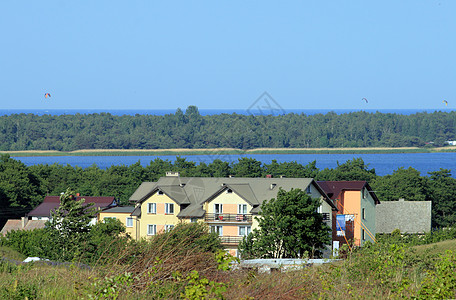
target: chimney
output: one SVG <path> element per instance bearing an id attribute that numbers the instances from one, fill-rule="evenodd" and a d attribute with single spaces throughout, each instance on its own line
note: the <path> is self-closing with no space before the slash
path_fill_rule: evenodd
<path id="1" fill-rule="evenodd" d="M 79 197 L 80 195 L 80 193 L 76 193 L 76 196 Z"/>
<path id="2" fill-rule="evenodd" d="M 166 173 L 166 177 L 179 177 L 179 172 L 177 172 L 167 171 Z"/>
<path id="3" fill-rule="evenodd" d="M 234 178 L 236 176 L 232 175 L 229 175 L 229 178 Z"/>
<path id="4" fill-rule="evenodd" d="M 21 220 L 21 224 L 23 230 L 27 224 L 28 218 L 26 217 L 22 217 Z"/>
<path id="5" fill-rule="evenodd" d="M 399 198 L 398 201 L 403 202 L 406 200 L 403 198 Z"/>
<path id="6" fill-rule="evenodd" d="M 268 174 L 267 173 L 266 178 L 272 178 L 272 174 Z"/>
<path id="7" fill-rule="evenodd" d="M 280 175 L 280 178 L 285 178 L 287 176 L 283 175 Z"/>

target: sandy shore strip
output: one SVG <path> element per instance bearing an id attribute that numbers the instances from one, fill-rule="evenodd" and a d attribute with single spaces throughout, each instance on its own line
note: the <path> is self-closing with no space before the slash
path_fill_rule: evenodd
<path id="1" fill-rule="evenodd" d="M 446 146 L 448 147 L 432 148 L 406 147 L 375 147 L 357 148 L 353 147 L 347 148 L 260 148 L 245 150 L 233 148 L 190 149 L 181 148 L 171 149 L 87 149 L 71 151 L 37 150 L 15 151 L 0 151 L 0 154 L 8 154 L 12 156 L 103 156 L 144 156 L 149 155 L 153 156 L 166 155 L 208 155 L 221 154 L 225 155 L 256 154 L 309 154 L 354 153 L 358 154 L 367 153 L 420 153 L 443 152 L 456 152 L 456 146 Z"/>

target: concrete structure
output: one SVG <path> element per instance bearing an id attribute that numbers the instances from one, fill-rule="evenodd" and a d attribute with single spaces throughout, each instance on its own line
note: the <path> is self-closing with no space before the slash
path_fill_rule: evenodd
<path id="1" fill-rule="evenodd" d="M 399 199 L 399 201 L 384 201 L 376 207 L 376 233 L 391 233 L 393 230 L 398 229 L 403 233 L 423 233 L 431 231 L 431 211 L 432 201 L 406 201 L 403 199 Z"/>
<path id="2" fill-rule="evenodd" d="M 309 178 L 218 178 L 181 177 L 177 174 L 173 173 L 159 179 L 158 182 L 144 182 L 129 199 L 137 204 L 132 214 L 134 219 L 133 232 L 133 237 L 137 239 L 154 235 L 162 231 L 171 229 L 174 225 L 181 221 L 188 222 L 206 222 L 212 230 L 220 235 L 223 245 L 232 255 L 237 256 L 237 246 L 244 236 L 259 225 L 253 216 L 258 215 L 262 202 L 276 197 L 280 187 L 289 192 L 292 188 L 298 188 L 306 192 L 313 198 L 321 199 L 320 213 L 324 214 L 324 219 L 330 227 L 332 223 L 332 211 L 337 208 L 314 180 Z"/>

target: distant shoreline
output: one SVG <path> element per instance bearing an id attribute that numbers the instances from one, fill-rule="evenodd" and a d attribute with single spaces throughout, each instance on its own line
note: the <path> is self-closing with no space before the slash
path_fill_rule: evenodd
<path id="1" fill-rule="evenodd" d="M 0 151 L 0 154 L 8 154 L 15 157 L 50 156 L 161 156 L 170 155 L 174 156 L 187 155 L 213 155 L 215 160 L 219 155 L 235 155 L 258 154 L 371 154 L 394 153 L 415 153 L 456 152 L 456 146 L 447 146 L 449 147 L 430 148 L 408 147 L 397 147 L 399 148 L 387 147 L 357 148 L 261 148 L 246 150 L 230 148 L 200 149 L 91 149 L 70 151 L 66 152 L 62 151 L 44 150 L 10 151 Z"/>

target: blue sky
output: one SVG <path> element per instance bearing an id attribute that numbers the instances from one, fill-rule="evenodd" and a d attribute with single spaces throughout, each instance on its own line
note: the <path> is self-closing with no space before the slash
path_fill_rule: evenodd
<path id="1" fill-rule="evenodd" d="M 0 90 L 3 96 L 0 109 L 172 109 L 194 105 L 202 109 L 246 109 L 266 90 L 283 109 L 376 109 L 431 108 L 442 109 L 456 107 L 456 1 L 443 0 L 377 1 L 186 1 L 50 1 L 0 1 L 0 35 L 2 39 L 0 50 Z M 51 93 L 52 98 L 44 99 L 45 92 Z M 370 102 L 361 101 L 364 96 Z M 442 100 L 448 100 L 447 108 Z"/>

